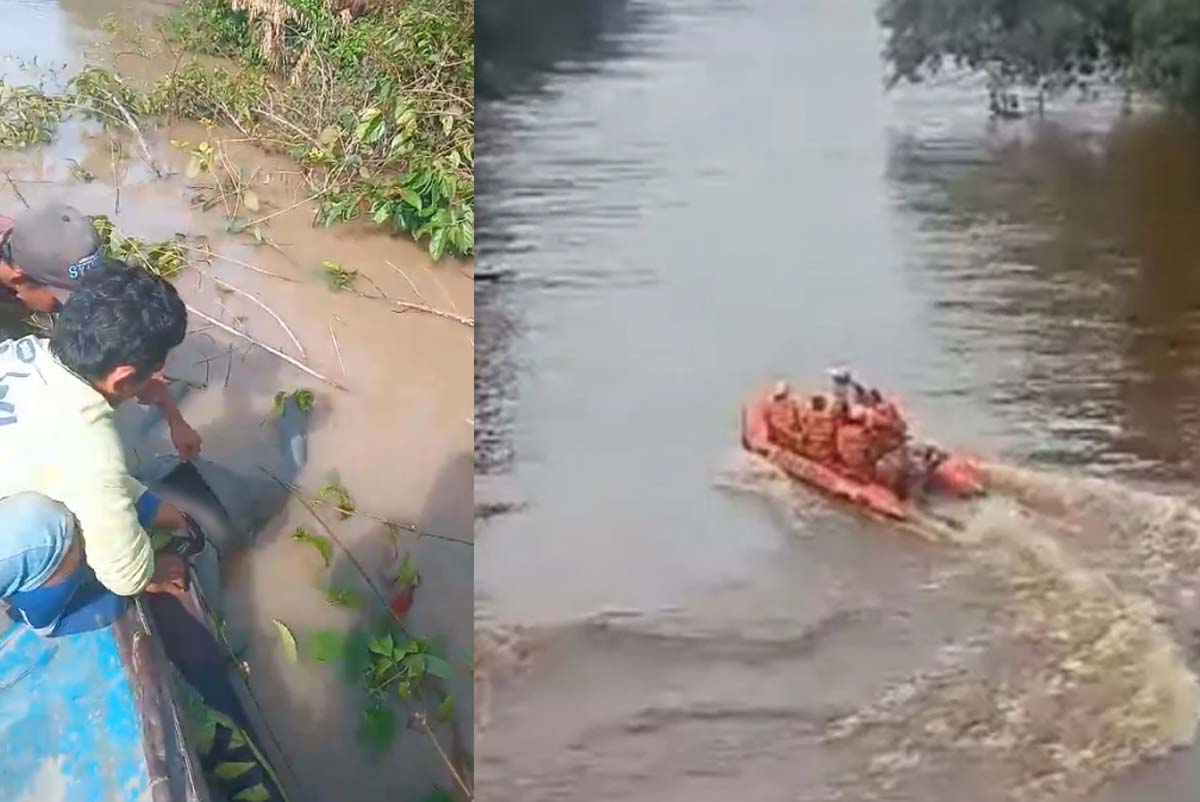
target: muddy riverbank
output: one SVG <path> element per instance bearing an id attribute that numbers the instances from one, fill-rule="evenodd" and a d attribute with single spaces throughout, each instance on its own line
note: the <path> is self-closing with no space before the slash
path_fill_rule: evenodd
<path id="1" fill-rule="evenodd" d="M 53 197 L 66 200 L 88 214 L 107 214 L 123 232 L 153 241 L 181 234 L 203 239 L 218 258 L 180 274 L 176 284 L 191 306 L 304 362 L 348 388 L 338 390 L 196 318 L 191 333 L 169 362 L 167 373 L 195 384 L 181 408 L 204 438 L 204 458 L 250 474 L 258 473 L 264 449 L 275 447 L 264 429 L 276 392 L 308 388 L 316 394 L 308 466 L 298 482 L 314 496 L 334 471 L 361 511 L 439 536 L 418 538 L 402 531 L 394 548 L 383 524 L 369 518 L 325 516 L 385 593 L 405 551 L 411 554 L 423 580 L 408 621 L 413 633 L 435 639 L 456 671 L 449 684 L 468 751 L 471 713 L 469 601 L 472 595 L 471 459 L 473 329 L 451 320 L 417 312 L 399 313 L 394 304 L 329 289 L 319 266 L 328 259 L 360 273 L 360 284 L 392 299 L 419 302 L 469 318 L 473 315 L 472 264 L 448 259 L 433 263 L 422 246 L 362 223 L 316 229 L 295 164 L 245 143 L 230 143 L 227 155 L 252 181 L 273 247 L 230 232 L 221 208 L 202 211 L 195 198 L 206 182 L 185 176 L 189 155 L 173 142 L 239 137 L 235 133 L 184 122 L 145 131 L 153 158 L 169 175 L 157 179 L 127 132 L 104 133 L 96 124 L 68 121 L 48 146 L 0 154 L 0 167 L 13 177 L 0 194 L 0 214 Z M 358 611 L 330 606 L 324 592 L 331 582 L 369 596 L 349 560 L 341 554 L 324 570 L 314 551 L 290 538 L 295 527 L 320 531 L 304 507 L 292 501 L 253 534 L 254 544 L 234 568 L 224 598 L 231 636 L 246 643 L 251 687 L 278 742 L 296 799 L 416 799 L 437 785 L 453 786 L 432 745 L 417 732 L 403 732 L 384 756 L 372 760 L 356 741 L 364 700 L 328 667 L 307 659 L 292 665 L 281 651 L 272 618 L 285 622 L 301 640 L 322 627 L 346 628 L 379 615 L 365 601 Z M 10 56 L 66 65 L 65 75 L 85 63 L 125 66 L 135 78 L 171 68 L 168 56 L 154 46 L 154 23 L 169 7 L 158 3 L 80 4 L 8 3 Z M 141 23 L 148 43 L 135 49 L 103 30 L 102 16 L 110 12 Z M 32 64 L 8 60 L 5 75 L 10 81 L 31 74 Z M 133 455 L 131 462 L 171 452 L 164 435 L 154 455 Z M 290 328 L 290 334 L 248 294 L 269 307 Z M 219 257 L 251 264 L 270 276 Z M 82 181 L 77 165 L 93 178 Z M 438 728 L 448 746 L 447 727 Z"/>

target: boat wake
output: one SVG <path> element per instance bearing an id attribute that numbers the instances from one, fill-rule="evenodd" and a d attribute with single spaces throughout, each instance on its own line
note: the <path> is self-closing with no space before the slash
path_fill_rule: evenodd
<path id="1" fill-rule="evenodd" d="M 988 465 L 990 498 L 973 505 L 959 528 L 920 523 L 914 528 L 931 540 L 950 542 L 980 580 L 996 586 L 986 636 L 889 689 L 872 703 L 830 722 L 824 734 L 826 747 L 856 756 L 847 772 L 828 783 L 825 798 L 931 798 L 949 783 L 970 782 L 1002 799 L 1043 800 L 1081 797 L 1134 765 L 1194 741 L 1200 716 L 1200 685 L 1180 645 L 1195 612 L 1194 578 L 1200 563 L 1200 510 L 1185 501 L 1138 491 L 1116 483 L 999 465 Z M 722 485 L 763 495 L 799 523 L 807 504 L 796 497 L 809 496 L 758 462 L 728 473 Z"/>

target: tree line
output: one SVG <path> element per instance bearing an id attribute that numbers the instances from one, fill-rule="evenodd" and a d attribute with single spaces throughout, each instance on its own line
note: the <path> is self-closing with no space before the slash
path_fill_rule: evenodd
<path id="1" fill-rule="evenodd" d="M 993 112 L 1019 113 L 1018 87 L 1035 90 L 1039 105 L 1046 98 L 1070 88 L 1091 89 L 1106 85 L 1150 93 L 1172 106 L 1200 113 L 1200 0 L 881 0 L 877 15 L 887 37 L 884 52 L 891 84 L 919 81 L 951 65 L 987 74 Z"/>

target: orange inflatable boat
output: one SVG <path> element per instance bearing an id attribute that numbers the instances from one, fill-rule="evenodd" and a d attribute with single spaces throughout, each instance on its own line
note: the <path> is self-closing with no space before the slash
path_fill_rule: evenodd
<path id="1" fill-rule="evenodd" d="M 776 444 L 771 439 L 767 419 L 771 396 L 769 390 L 751 399 L 743 408 L 741 426 L 742 443 L 744 448 L 767 459 L 792 478 L 867 509 L 872 512 L 896 520 L 910 520 L 918 510 L 913 503 L 904 501 L 890 488 L 882 484 L 860 482 L 840 473 L 835 467 L 824 465 Z M 953 498 L 970 498 L 984 494 L 981 472 L 967 459 L 952 455 L 940 454 L 930 467 L 925 478 L 925 488 L 930 493 Z"/>

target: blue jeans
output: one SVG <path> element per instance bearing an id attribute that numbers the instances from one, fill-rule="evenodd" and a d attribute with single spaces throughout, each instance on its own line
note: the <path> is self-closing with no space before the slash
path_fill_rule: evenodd
<path id="1" fill-rule="evenodd" d="M 48 587 L 44 584 L 58 569 L 78 534 L 74 517 L 63 505 L 37 493 L 21 493 L 0 500 L 0 595 L 9 601 L 9 617 L 26 624 L 42 635 L 50 637 L 98 629 L 108 625 L 125 609 L 128 599 L 111 592 L 98 581 L 90 567 L 83 562 L 65 578 Z M 144 525 L 152 520 L 160 505 L 159 499 L 147 491 L 137 501 L 138 518 Z"/>

